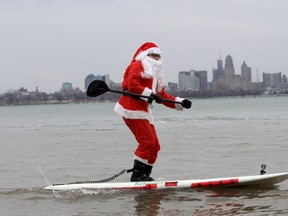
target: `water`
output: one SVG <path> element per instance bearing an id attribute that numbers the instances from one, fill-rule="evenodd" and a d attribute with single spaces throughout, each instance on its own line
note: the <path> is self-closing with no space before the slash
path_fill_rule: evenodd
<path id="1" fill-rule="evenodd" d="M 89 190 L 55 193 L 41 189 L 49 183 L 62 183 L 76 181 L 105 179 L 132 165 L 133 152 L 136 146 L 134 139 L 120 117 L 113 112 L 114 103 L 95 103 L 89 104 L 47 105 L 31 106 L 0 107 L 0 148 L 0 203 L 1 215 L 159 215 L 288 215 L 288 180 L 273 188 L 244 188 L 238 189 L 150 191 L 97 191 Z M 258 97 L 254 98 L 236 98 L 193 100 L 192 109 L 179 112 L 155 104 L 153 110 L 156 121 L 156 126 L 161 144 L 161 149 L 157 163 L 153 170 L 152 176 L 157 179 L 191 179 L 251 175 L 258 174 L 262 163 L 267 164 L 267 173 L 287 172 L 288 116 L 288 97 Z M 125 174 L 114 181 L 128 181 L 131 175 Z"/>

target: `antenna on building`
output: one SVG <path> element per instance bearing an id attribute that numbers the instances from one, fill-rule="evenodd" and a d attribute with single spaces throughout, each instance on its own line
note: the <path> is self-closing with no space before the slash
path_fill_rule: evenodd
<path id="1" fill-rule="evenodd" d="M 221 47 L 219 47 L 219 60 L 221 60 Z"/>

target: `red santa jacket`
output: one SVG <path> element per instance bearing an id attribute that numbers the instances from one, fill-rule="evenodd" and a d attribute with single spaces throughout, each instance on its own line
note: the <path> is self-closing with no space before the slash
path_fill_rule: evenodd
<path id="1" fill-rule="evenodd" d="M 175 97 L 165 92 L 164 87 L 159 88 L 157 77 L 153 76 L 150 72 L 145 71 L 142 61 L 133 61 L 128 67 L 125 71 L 123 79 L 122 86 L 123 91 L 127 90 L 132 93 L 146 96 L 150 96 L 153 92 L 161 95 L 163 99 L 167 99 L 171 100 L 182 101 L 182 98 Z M 147 102 L 148 98 L 141 98 L 140 100 L 129 96 L 122 95 L 116 105 L 114 111 L 120 115 L 125 118 L 132 119 L 147 119 L 152 125 L 154 122 L 151 109 L 151 105 Z M 179 110 L 183 110 L 182 106 L 178 104 L 163 102 L 164 105 L 171 108 Z"/>

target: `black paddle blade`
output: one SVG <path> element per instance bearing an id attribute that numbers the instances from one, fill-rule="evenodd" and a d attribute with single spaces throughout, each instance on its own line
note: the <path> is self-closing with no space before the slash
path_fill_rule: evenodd
<path id="1" fill-rule="evenodd" d="M 109 91 L 110 90 L 106 83 L 103 81 L 99 80 L 95 80 L 93 81 L 89 84 L 89 85 L 87 89 L 87 93 L 86 91 L 87 96 L 92 97 L 96 97 L 105 93 Z"/>

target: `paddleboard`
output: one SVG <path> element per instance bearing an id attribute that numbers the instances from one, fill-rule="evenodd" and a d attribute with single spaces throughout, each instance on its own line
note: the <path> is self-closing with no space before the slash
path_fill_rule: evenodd
<path id="1" fill-rule="evenodd" d="M 288 172 L 280 173 L 250 176 L 232 177 L 217 178 L 205 179 L 177 180 L 167 181 L 163 180 L 159 181 L 139 182 L 123 182 L 105 183 L 87 182 L 79 182 L 62 184 L 58 184 L 50 185 L 43 189 L 50 190 L 60 191 L 69 190 L 94 189 L 104 189 L 127 190 L 147 190 L 170 189 L 196 188 L 219 187 L 231 187 L 244 186 L 263 187 L 267 187 L 275 185 L 288 179 Z"/>

